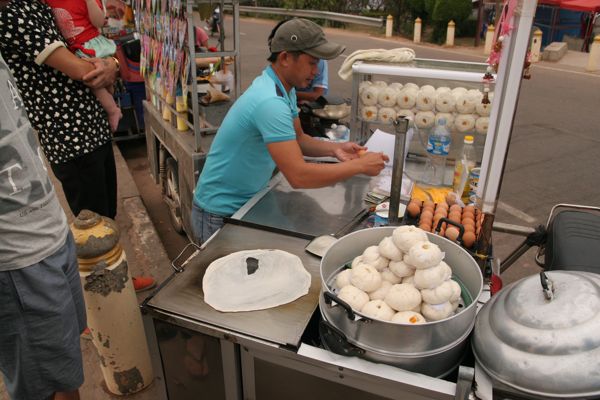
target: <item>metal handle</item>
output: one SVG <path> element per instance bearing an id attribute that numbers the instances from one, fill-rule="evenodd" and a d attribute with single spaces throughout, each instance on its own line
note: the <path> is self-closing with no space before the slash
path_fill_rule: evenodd
<path id="1" fill-rule="evenodd" d="M 332 302 L 334 302 L 341 306 L 341 307 L 345 309 L 346 312 L 349 319 L 353 321 L 355 320 L 355 314 L 350 305 L 344 301 L 340 299 L 334 294 L 328 291 L 324 291 L 323 294 L 325 303 L 330 306 L 332 306 Z"/>
<path id="2" fill-rule="evenodd" d="M 540 279 L 542 288 L 546 299 L 552 301 L 554 296 L 554 288 L 552 280 L 549 279 L 545 272 L 541 271 L 543 272 L 540 272 Z"/>
<path id="3" fill-rule="evenodd" d="M 202 249 L 201 247 L 190 241 L 180 252 L 171 263 L 172 267 L 176 273 L 182 273 L 185 269 L 185 265 L 189 263 L 191 259 L 198 255 Z M 187 257 L 178 267 L 177 263 L 179 260 L 187 250 L 187 249 L 191 247 L 196 248 L 189 257 Z"/>
<path id="4" fill-rule="evenodd" d="M 321 335 L 329 338 L 329 341 L 324 339 L 323 343 L 326 349 L 335 353 L 347 356 L 364 356 L 365 350 L 349 343 L 345 334 L 339 329 L 333 326 L 332 324 L 325 320 L 320 320 L 319 325 Z"/>
<path id="5" fill-rule="evenodd" d="M 464 233 L 465 230 L 463 225 L 454 221 L 451 220 L 445 217 L 441 217 L 435 229 L 436 232 L 440 232 L 441 228 L 441 227 L 444 222 L 450 225 L 452 225 L 458 228 L 459 230 L 459 234 L 457 238 L 458 243 L 462 243 L 462 237 Z"/>

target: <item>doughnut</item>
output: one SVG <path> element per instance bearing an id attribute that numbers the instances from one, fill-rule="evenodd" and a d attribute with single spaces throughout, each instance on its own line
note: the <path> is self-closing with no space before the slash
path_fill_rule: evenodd
<path id="1" fill-rule="evenodd" d="M 387 88 L 382 88 L 379 94 L 378 99 L 378 103 L 386 107 L 392 107 L 395 105 L 397 96 L 397 90 L 389 87 L 385 87 Z"/>
<path id="2" fill-rule="evenodd" d="M 369 301 L 369 297 L 367 293 L 353 286 L 349 285 L 342 288 L 338 293 L 338 297 L 352 307 L 353 309 L 358 311 L 362 309 L 365 304 Z"/>
<path id="3" fill-rule="evenodd" d="M 378 110 L 376 106 L 363 106 L 360 111 L 362 120 L 367 121 L 373 121 L 377 119 Z"/>
<path id="4" fill-rule="evenodd" d="M 456 102 L 455 98 L 449 90 L 448 92 L 444 92 L 437 95 L 435 106 L 438 112 L 449 113 L 454 112 Z"/>
<path id="5" fill-rule="evenodd" d="M 413 111 L 406 109 L 402 109 L 398 106 L 396 106 L 396 114 L 397 118 L 400 117 L 404 117 L 412 121 L 414 121 L 414 115 Z"/>
<path id="6" fill-rule="evenodd" d="M 377 104 L 379 94 L 381 89 L 374 85 L 369 85 L 371 86 L 366 86 L 362 91 L 360 98 L 363 105 L 368 106 L 373 106 Z"/>
<path id="7" fill-rule="evenodd" d="M 406 324 L 422 324 L 427 322 L 424 317 L 420 313 L 412 311 L 402 311 L 394 314 L 392 318 L 391 317 L 391 322 L 395 323 Z"/>
<path id="8" fill-rule="evenodd" d="M 426 92 L 435 93 L 436 91 L 436 89 L 431 85 L 425 85 L 421 87 L 420 90 Z"/>
<path id="9" fill-rule="evenodd" d="M 483 97 L 483 93 L 480 90 L 476 89 L 471 89 L 467 91 L 467 95 L 471 97 L 475 102 L 480 102 Z"/>
<path id="10" fill-rule="evenodd" d="M 457 87 L 451 90 L 452 94 L 456 97 L 455 98 L 461 97 L 460 96 L 467 93 L 467 89 L 463 87 Z"/>
<path id="11" fill-rule="evenodd" d="M 417 95 L 416 104 L 417 109 L 421 111 L 431 111 L 435 109 L 436 99 L 435 90 L 424 90 L 421 88 Z"/>
<path id="12" fill-rule="evenodd" d="M 387 321 L 391 320 L 395 313 L 393 309 L 382 300 L 372 300 L 367 302 L 360 311 L 363 314 L 367 317 L 380 320 Z"/>
<path id="13" fill-rule="evenodd" d="M 397 115 L 395 109 L 391 107 L 383 107 L 379 109 L 377 118 L 380 122 L 385 123 L 391 123 L 395 120 Z"/>
<path id="14" fill-rule="evenodd" d="M 438 265 L 444 259 L 444 254 L 436 244 L 426 241 L 421 241 L 413 245 L 405 257 L 404 261 L 417 269 L 427 269 Z"/>
<path id="15" fill-rule="evenodd" d="M 352 274 L 350 280 L 351 284 L 357 288 L 365 292 L 370 292 L 375 290 L 379 288 L 381 284 L 382 279 L 379 273 L 374 267 L 369 264 L 362 263 L 352 269 Z"/>
<path id="16" fill-rule="evenodd" d="M 435 122 L 435 114 L 431 111 L 420 111 L 416 113 L 415 118 L 415 125 L 419 128 L 424 129 L 433 127 Z"/>
<path id="17" fill-rule="evenodd" d="M 373 85 L 380 88 L 386 88 L 388 86 L 386 82 L 384 81 L 378 80 L 380 81 L 373 81 Z"/>
<path id="18" fill-rule="evenodd" d="M 458 115 L 457 115 L 454 121 L 454 125 L 458 131 L 463 133 L 466 132 L 473 130 L 475 126 L 475 119 L 472 114 L 460 114 Z"/>
<path id="19" fill-rule="evenodd" d="M 487 134 L 489 123 L 489 117 L 481 117 L 476 120 L 475 124 L 475 128 L 478 134 Z"/>
<path id="20" fill-rule="evenodd" d="M 403 84 L 398 82 L 394 82 L 390 84 L 389 87 L 394 89 L 398 91 L 402 89 L 403 88 Z"/>
<path id="21" fill-rule="evenodd" d="M 451 89 L 449 87 L 441 86 L 443 87 L 438 87 L 436 90 L 436 94 L 438 95 L 442 93 L 451 93 Z"/>
<path id="22" fill-rule="evenodd" d="M 420 305 L 422 300 L 420 292 L 412 284 L 397 284 L 392 286 L 385 297 L 385 302 L 392 308 L 397 311 L 409 311 Z"/>
<path id="23" fill-rule="evenodd" d="M 439 125 L 440 123 L 439 124 L 440 119 L 445 119 L 447 128 L 450 130 L 454 127 L 454 115 L 450 113 L 437 113 L 435 117 L 435 125 Z"/>
<path id="24" fill-rule="evenodd" d="M 413 83 L 409 82 L 409 83 L 404 84 L 403 89 L 415 89 L 417 91 L 419 90 L 419 86 Z"/>
<path id="25" fill-rule="evenodd" d="M 410 109 L 415 106 L 417 98 L 418 92 L 415 88 L 407 88 L 405 84 L 405 86 L 397 95 L 396 101 L 397 105 L 404 109 Z"/>
<path id="26" fill-rule="evenodd" d="M 359 95 L 361 95 L 365 88 L 372 86 L 372 82 L 368 81 L 364 81 L 359 84 Z"/>
<path id="27" fill-rule="evenodd" d="M 475 108 L 476 101 L 469 93 L 465 93 L 457 97 L 455 106 L 457 111 L 462 114 L 470 114 L 474 112 Z"/>

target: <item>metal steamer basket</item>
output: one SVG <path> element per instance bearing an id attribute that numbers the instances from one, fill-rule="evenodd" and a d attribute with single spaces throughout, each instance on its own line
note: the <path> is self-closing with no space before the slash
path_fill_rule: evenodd
<path id="1" fill-rule="evenodd" d="M 354 355 L 376 362 L 388 364 L 435 377 L 443 377 L 452 371 L 460 362 L 465 351 L 468 337 L 474 326 L 478 298 L 482 292 L 483 278 L 479 267 L 475 261 L 466 251 L 456 244 L 444 238 L 428 233 L 428 239 L 439 246 L 445 254 L 444 261 L 453 269 L 453 277 L 462 287 L 462 307 L 458 309 L 457 313 L 443 320 L 417 325 L 405 325 L 371 319 L 353 310 L 344 302 L 339 300 L 332 289 L 336 274 L 351 260 L 362 253 L 366 247 L 377 244 L 385 237 L 391 235 L 395 227 L 380 227 L 357 231 L 343 237 L 331 246 L 321 261 L 321 294 L 319 300 L 323 328 L 329 336 L 336 335 L 335 340 L 325 339 L 325 343 L 331 350 L 336 351 L 335 347 L 344 347 L 342 342 L 347 342 L 346 350 L 337 351 L 345 354 Z"/>

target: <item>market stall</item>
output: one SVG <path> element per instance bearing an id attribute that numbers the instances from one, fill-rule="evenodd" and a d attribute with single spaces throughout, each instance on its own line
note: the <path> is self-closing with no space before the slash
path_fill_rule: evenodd
<path id="1" fill-rule="evenodd" d="M 411 66 L 395 65 L 356 64 L 352 135 L 368 135 L 370 116 L 358 107 L 368 106 L 358 92 L 360 84 L 379 76 L 406 85 L 409 80 L 420 79 L 419 86 L 443 87 L 472 85 L 464 90 L 494 89 L 493 102 L 478 116 L 489 118 L 478 148 L 481 173 L 474 197 L 479 212 L 457 205 L 463 217 L 472 212 L 479 220 L 477 247 L 470 247 L 459 237 L 452 238 L 410 227 L 415 221 L 407 214 L 401 227 L 379 225 L 362 200 L 373 188 L 374 179 L 359 176 L 323 189 L 294 190 L 280 173 L 274 176 L 268 186 L 228 220 L 222 228 L 190 256 L 173 261 L 174 273 L 142 304 L 150 339 L 166 384 L 167 396 L 172 399 L 194 399 L 200 396 L 212 399 L 468 399 L 476 394 L 482 398 L 552 398 L 598 396 L 591 375 L 579 387 L 560 392 L 555 386 L 546 392 L 505 377 L 500 365 L 489 355 L 500 342 L 486 341 L 485 329 L 494 331 L 499 320 L 496 311 L 486 311 L 488 325 L 478 321 L 477 310 L 487 300 L 481 297 L 490 274 L 486 269 L 494 214 L 520 86 L 536 1 L 507 1 L 505 23 L 498 30 L 502 36 L 491 60 L 492 70 L 476 65 L 449 66 L 437 61 L 417 61 Z M 424 155 L 416 144 L 406 161 L 407 172 L 422 169 Z M 386 273 L 389 287 L 402 293 L 375 298 Z M 249 307 L 250 301 L 235 299 L 270 300 L 284 296 L 277 304 Z M 534 327 L 537 309 L 533 307 L 519 323 Z M 286 284 L 264 285 L 265 269 Z M 332 240 L 317 252 L 315 243 L 324 237 Z M 585 301 L 596 304 L 588 281 Z M 444 116 L 456 118 L 474 112 L 466 104 L 466 111 Z M 549 325 L 558 328 L 562 313 L 549 319 Z M 392 130 L 387 119 L 378 118 L 382 129 Z M 518 295 L 532 288 L 530 283 L 511 293 Z M 292 271 L 291 264 L 299 266 L 296 271 L 281 275 L 277 270 Z M 479 340 L 471 351 L 472 331 Z M 514 305 L 514 297 L 507 295 L 502 301 Z M 551 292 L 546 281 L 539 294 Z M 519 337 L 529 343 L 532 339 L 528 332 Z M 356 297 L 343 289 L 354 286 Z M 422 129 L 434 118 L 428 113 Z M 395 170 L 404 169 L 404 162 L 395 163 Z M 363 308 L 368 302 L 376 306 L 372 311 Z M 414 182 L 406 187 L 409 194 L 415 190 Z M 536 368 L 537 377 L 550 377 Z M 474 116 L 459 118 L 470 124 Z M 590 362 L 592 376 L 598 363 Z M 519 369 L 527 381 L 527 368 Z M 559 294 L 559 305 L 568 298 Z M 466 132 L 450 132 L 458 138 Z M 340 283 L 349 278 L 353 285 Z M 417 131 L 412 140 L 419 141 Z"/>

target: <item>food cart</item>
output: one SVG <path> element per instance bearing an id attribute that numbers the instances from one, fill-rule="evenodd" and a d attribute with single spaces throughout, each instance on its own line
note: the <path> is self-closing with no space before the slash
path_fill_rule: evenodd
<path id="1" fill-rule="evenodd" d="M 176 258 L 173 263 L 174 272 L 143 304 L 143 312 L 158 370 L 162 372 L 169 399 L 305 399 L 462 399 L 473 398 L 475 391 L 482 396 L 500 393 L 506 398 L 531 398 L 529 394 L 500 383 L 490 384 L 484 371 L 476 365 L 468 341 L 473 324 L 465 323 L 463 336 L 434 354 L 430 352 L 422 359 L 434 367 L 451 356 L 450 369 L 433 369 L 423 372 L 422 365 L 413 372 L 389 360 L 389 350 L 355 346 L 376 323 L 368 318 L 355 318 L 350 311 L 348 321 L 358 327 L 351 339 L 349 332 L 322 322 L 339 310 L 341 304 L 326 300 L 329 277 L 324 274 L 324 260 L 307 251 L 313 239 L 324 234 L 341 239 L 333 245 L 338 253 L 347 252 L 341 258 L 360 254 L 362 247 L 378 242 L 392 227 L 361 230 L 370 224 L 363 200 L 370 187 L 370 178 L 356 177 L 323 189 L 293 190 L 283 176 L 277 174 L 263 191 L 254 196 L 243 208 L 226 221 L 226 225 L 183 262 Z M 290 303 L 258 311 L 221 313 L 204 302 L 203 279 L 206 269 L 213 261 L 235 252 L 255 249 L 279 249 L 298 256 L 311 276 L 311 284 L 307 294 Z M 505 40 L 496 80 L 495 93 L 486 139 L 481 152 L 482 171 L 478 195 L 480 208 L 486 214 L 480 237 L 490 242 L 495 207 L 512 126 L 536 1 L 520 1 L 512 23 L 514 30 Z M 457 316 L 475 313 L 482 290 L 481 270 L 476 268 L 460 276 L 471 299 Z M 461 257 L 469 253 L 447 240 L 431 235 L 431 239 Z M 447 335 L 439 330 L 421 336 L 421 345 L 426 345 Z M 469 256 L 461 264 L 473 263 L 473 259 Z M 324 256 L 331 258 L 333 246 Z M 440 354 L 441 358 L 426 358 Z"/>

